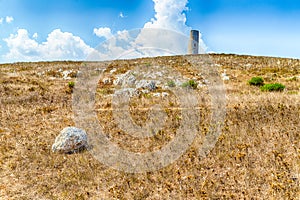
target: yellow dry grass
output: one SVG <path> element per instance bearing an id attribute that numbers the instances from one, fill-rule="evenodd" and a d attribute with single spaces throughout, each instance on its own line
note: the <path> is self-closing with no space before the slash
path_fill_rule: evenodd
<path id="1" fill-rule="evenodd" d="M 173 164 L 161 170 L 139 174 L 131 174 L 114 170 L 100 163 L 87 151 L 68 155 L 51 153 L 51 147 L 55 138 L 64 127 L 74 125 L 72 109 L 72 92 L 68 85 L 68 81 L 75 81 L 75 76 L 70 80 L 64 80 L 59 69 L 76 71 L 80 69 L 81 62 L 49 62 L 4 64 L 0 66 L 0 199 L 277 199 L 300 199 L 300 126 L 299 122 L 300 104 L 299 92 L 300 60 L 232 55 L 210 55 L 214 62 L 226 70 L 231 80 L 225 82 L 227 93 L 227 111 L 223 131 L 215 147 L 206 158 L 200 159 L 195 144 Z M 120 132 L 111 122 L 111 106 L 110 99 L 103 96 L 113 93 L 112 86 L 99 83 L 97 97 L 99 101 L 95 106 L 98 111 L 98 118 L 114 142 L 125 148 L 133 151 L 155 149 L 163 145 L 174 136 L 174 131 L 178 126 L 176 102 L 160 102 L 171 107 L 167 112 L 169 117 L 167 130 L 144 142 L 120 136 Z M 262 76 L 266 82 L 279 82 L 286 85 L 286 91 L 279 93 L 261 92 L 258 88 L 248 85 L 247 80 L 254 76 Z M 146 110 L 138 108 L 158 102 L 146 95 L 140 99 L 131 101 L 131 107 L 140 111 L 131 113 L 136 120 L 145 121 Z M 196 76 L 181 63 L 180 57 L 166 58 L 155 58 L 155 62 L 168 63 L 169 59 L 174 59 L 172 67 L 188 76 Z M 152 63 L 154 59 L 147 58 L 130 61 L 119 61 L 114 63 L 114 67 L 121 66 L 116 73 L 123 73 L 136 63 Z M 207 102 L 203 101 L 201 106 L 201 118 L 200 129 L 205 132 L 209 123 L 208 116 Z"/>

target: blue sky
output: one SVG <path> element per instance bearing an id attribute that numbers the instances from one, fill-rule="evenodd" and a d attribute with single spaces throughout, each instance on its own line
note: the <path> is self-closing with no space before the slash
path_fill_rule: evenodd
<path id="1" fill-rule="evenodd" d="M 151 28 L 162 28 L 169 29 L 187 34 L 190 29 L 196 29 L 200 30 L 203 42 L 209 51 L 221 53 L 230 53 L 273 56 L 300 58 L 300 1 L 294 0 L 207 0 L 126 0 L 119 1 L 105 0 L 50 0 L 46 1 L 38 0 L 0 0 L 0 62 L 32 61 L 45 60 L 69 60 L 84 59 L 94 47 L 119 31 L 129 30 L 146 27 Z"/>

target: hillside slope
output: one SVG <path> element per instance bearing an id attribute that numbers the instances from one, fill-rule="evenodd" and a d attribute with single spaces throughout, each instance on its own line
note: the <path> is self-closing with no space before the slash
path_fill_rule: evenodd
<path id="1" fill-rule="evenodd" d="M 82 62 L 47 62 L 4 64 L 0 66 L 0 199 L 300 199 L 300 125 L 299 121 L 300 105 L 299 91 L 300 87 L 300 60 L 280 58 L 211 54 L 210 62 L 215 63 L 221 78 L 221 73 L 226 73 L 230 80 L 223 80 L 226 91 L 226 114 L 222 133 L 212 151 L 204 158 L 198 157 L 199 142 L 209 129 L 210 101 L 204 77 L 195 72 L 183 56 L 169 57 L 149 58 L 112 62 L 104 72 L 97 86 L 95 107 L 99 122 L 110 139 L 123 148 L 132 151 L 141 152 L 157 150 L 173 139 L 181 121 L 178 103 L 170 93 L 167 98 L 159 97 L 155 93 L 163 94 L 167 89 L 159 86 L 155 91 L 146 92 L 132 98 L 130 106 L 132 118 L 139 124 L 145 123 L 148 109 L 151 105 L 161 103 L 170 117 L 164 130 L 159 132 L 155 137 L 142 140 L 130 137 L 118 129 L 114 123 L 112 111 L 111 95 L 115 92 L 114 80 L 121 74 L 125 73 L 137 66 L 166 66 L 175 70 L 190 80 L 194 79 L 204 86 L 193 90 L 198 92 L 201 117 L 198 136 L 187 152 L 172 164 L 160 170 L 135 174 L 115 170 L 100 163 L 87 151 L 68 155 L 51 153 L 51 147 L 55 138 L 65 126 L 75 126 L 72 105 L 72 93 L 74 89 L 67 84 L 74 80 L 76 90 L 76 75 L 82 66 Z M 263 92 L 257 87 L 248 85 L 247 81 L 253 76 L 262 76 L 267 83 L 279 82 L 287 86 L 283 92 Z M 171 84 L 170 78 L 165 84 Z"/>

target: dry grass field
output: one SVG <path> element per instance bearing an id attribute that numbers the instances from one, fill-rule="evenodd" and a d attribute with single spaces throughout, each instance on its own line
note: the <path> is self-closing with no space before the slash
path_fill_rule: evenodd
<path id="1" fill-rule="evenodd" d="M 212 151 L 204 158 L 199 158 L 196 140 L 184 155 L 170 165 L 157 171 L 134 174 L 115 170 L 100 163 L 87 151 L 71 154 L 62 154 L 52 153 L 51 148 L 55 138 L 65 126 L 75 126 L 72 108 L 72 88 L 68 86 L 70 81 L 74 81 L 76 86 L 76 74 L 82 63 L 78 62 L 45 62 L 4 64 L 0 66 L 0 199 L 132 199 L 275 199 L 300 199 L 300 66 L 300 60 L 280 58 L 211 54 L 211 59 L 221 69 L 220 74 L 226 70 L 229 80 L 224 81 L 226 92 L 226 115 L 221 135 Z M 114 92 L 113 84 L 99 82 L 97 89 L 97 102 L 95 106 L 99 121 L 113 142 L 126 149 L 133 151 L 144 151 L 158 149 L 173 138 L 175 130 L 180 122 L 180 117 L 176 109 L 168 109 L 177 106 L 176 100 L 166 100 L 145 94 L 131 101 L 131 114 L 136 123 L 141 124 L 146 120 L 147 109 L 138 109 L 157 103 L 165 104 L 169 119 L 166 130 L 161 131 L 154 137 L 144 141 L 131 139 L 117 129 L 113 123 L 110 94 Z M 135 65 L 150 65 L 154 62 L 169 66 L 191 78 L 198 78 L 183 60 L 179 57 L 170 57 L 148 58 L 113 62 L 104 73 L 108 75 L 111 70 L 116 69 L 114 74 L 123 73 Z M 248 85 L 248 80 L 255 76 L 262 76 L 266 83 L 280 82 L 287 87 L 281 92 L 263 92 L 257 87 Z M 201 119 L 199 128 L 204 135 L 207 131 L 210 112 L 204 86 L 199 92 Z M 71 70 L 68 80 L 63 73 L 67 70 Z M 162 87 L 156 90 L 163 92 Z M 115 75 L 110 75 L 113 80 Z"/>

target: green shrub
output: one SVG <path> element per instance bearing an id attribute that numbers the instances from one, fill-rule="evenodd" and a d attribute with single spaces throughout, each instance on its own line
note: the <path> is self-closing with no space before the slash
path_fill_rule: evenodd
<path id="1" fill-rule="evenodd" d="M 72 89 L 74 88 L 75 84 L 73 81 L 70 81 L 68 84 L 69 88 Z"/>
<path id="2" fill-rule="evenodd" d="M 167 84 L 168 87 L 175 87 L 176 85 L 174 81 L 172 80 L 170 81 L 168 81 Z"/>
<path id="3" fill-rule="evenodd" d="M 286 88 L 285 87 L 283 84 L 277 83 L 274 83 L 270 84 L 266 84 L 260 88 L 262 92 L 263 91 L 282 91 Z"/>
<path id="4" fill-rule="evenodd" d="M 251 80 L 250 80 L 247 82 L 251 85 L 258 86 L 263 86 L 264 85 L 264 81 L 262 77 L 252 77 Z"/>
<path id="5" fill-rule="evenodd" d="M 197 82 L 193 80 L 190 80 L 182 84 L 182 87 L 186 87 L 192 89 L 196 89 L 198 84 Z"/>

